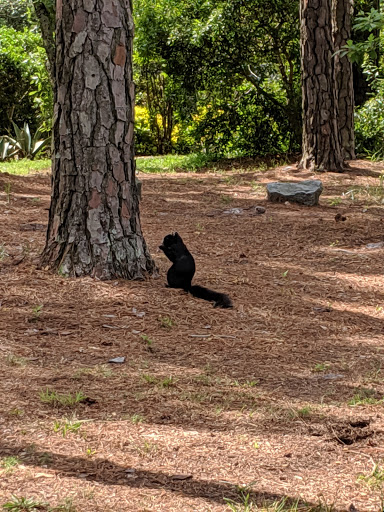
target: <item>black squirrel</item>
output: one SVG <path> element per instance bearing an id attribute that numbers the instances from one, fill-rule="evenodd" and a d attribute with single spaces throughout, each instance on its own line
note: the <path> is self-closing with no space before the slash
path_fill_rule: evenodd
<path id="1" fill-rule="evenodd" d="M 195 271 L 195 262 L 193 257 L 187 248 L 179 234 L 177 232 L 165 236 L 163 242 L 159 247 L 173 264 L 168 270 L 167 275 L 168 287 L 175 288 L 180 288 L 190 293 L 195 297 L 205 300 L 214 302 L 214 307 L 227 308 L 232 308 L 233 304 L 229 296 L 223 293 L 216 292 L 201 286 L 191 284 Z"/>

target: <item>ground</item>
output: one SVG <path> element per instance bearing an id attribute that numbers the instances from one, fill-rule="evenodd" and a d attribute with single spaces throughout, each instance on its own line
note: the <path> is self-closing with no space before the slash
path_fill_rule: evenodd
<path id="1" fill-rule="evenodd" d="M 250 162 L 235 162 L 194 173 L 143 175 L 142 224 L 146 239 L 159 268 L 159 278 L 140 282 L 64 278 L 37 267 L 38 257 L 43 247 L 49 206 L 50 178 L 47 172 L 28 176 L 0 175 L 0 505 L 23 497 L 46 503 L 60 511 L 212 512 L 264 510 L 268 503 L 273 510 L 301 510 L 342 511 L 377 512 L 382 511 L 384 439 L 384 303 L 383 246 L 366 247 L 384 241 L 383 164 L 358 161 L 344 174 L 297 172 L 294 164 L 271 168 Z M 177 229 L 195 257 L 197 268 L 194 282 L 230 294 L 236 307 L 232 310 L 213 309 L 212 304 L 164 287 L 169 263 L 158 247 L 164 235 Z M 266 201 L 265 184 L 270 181 L 314 178 L 323 180 L 324 190 L 317 208 L 290 204 L 271 204 Z M 107 362 L 115 357 L 126 357 L 123 364 Z M 265 214 L 256 214 L 255 205 L 266 208 Z"/>

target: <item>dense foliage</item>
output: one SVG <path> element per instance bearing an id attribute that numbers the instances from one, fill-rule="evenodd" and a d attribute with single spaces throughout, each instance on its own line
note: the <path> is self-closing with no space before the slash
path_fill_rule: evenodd
<path id="1" fill-rule="evenodd" d="M 138 154 L 156 154 L 202 152 L 212 154 L 251 155 L 288 152 L 301 149 L 301 94 L 300 90 L 298 1 L 282 0 L 133 0 L 136 28 L 134 71 L 137 88 L 136 131 L 136 150 Z M 33 134 L 42 125 L 44 139 L 50 128 L 52 112 L 52 91 L 47 70 L 47 61 L 32 3 L 43 3 L 51 13 L 54 3 L 50 0 L 0 0 L 0 136 L 6 134 L 15 137 L 12 121 L 21 127 L 27 122 Z M 384 157 L 384 87 L 381 81 L 383 68 L 381 31 L 384 25 L 382 12 L 374 8 L 371 0 L 357 1 L 353 41 L 349 41 L 345 50 L 355 63 L 355 72 L 366 89 L 356 90 L 359 106 L 356 116 L 357 151 Z"/>
<path id="2" fill-rule="evenodd" d="M 343 52 L 348 53 L 350 60 L 358 65 L 361 69 L 369 86 L 370 93 L 366 102 L 357 108 L 355 118 L 356 148 L 360 154 L 366 154 L 374 158 L 384 158 L 384 82 L 383 75 L 384 71 L 383 50 L 383 39 L 381 33 L 384 26 L 384 14 L 375 8 L 371 8 L 365 12 L 361 11 L 355 16 L 354 29 L 355 39 L 347 42 Z"/>
<path id="3" fill-rule="evenodd" d="M 301 126 L 300 113 L 298 4 L 285 0 L 158 0 L 154 2 L 147 0 L 135 0 L 136 28 L 136 51 L 135 55 L 138 104 L 147 107 L 153 140 L 151 145 L 157 153 L 173 149 L 181 151 L 201 149 L 215 153 L 250 154 L 287 151 L 299 147 Z"/>
<path id="4" fill-rule="evenodd" d="M 33 18 L 33 11 L 30 4 L 25 0 L 10 1 L 0 0 L 0 135 L 13 131 L 12 121 L 21 126 L 26 122 L 34 132 L 41 125 L 49 132 L 53 105 L 52 90 L 46 67 L 46 57 L 37 23 Z"/>

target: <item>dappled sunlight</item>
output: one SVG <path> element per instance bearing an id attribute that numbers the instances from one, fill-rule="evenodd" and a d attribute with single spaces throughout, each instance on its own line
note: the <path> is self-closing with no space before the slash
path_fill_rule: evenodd
<path id="1" fill-rule="evenodd" d="M 357 472 L 368 473 L 369 459 L 348 453 L 340 438 L 362 450 L 367 442 L 380 443 L 382 388 L 384 314 L 381 309 L 384 299 L 381 251 L 361 248 L 376 239 L 377 217 L 351 209 L 342 224 L 333 219 L 339 207 L 302 208 L 297 205 L 270 204 L 260 195 L 251 172 L 236 183 L 230 173 L 194 175 L 144 176 L 141 212 L 144 233 L 159 270 L 159 277 L 140 282 L 65 278 L 35 268 L 45 237 L 45 230 L 23 231 L 20 226 L 44 225 L 49 193 L 49 177 L 11 181 L 16 202 L 0 203 L 0 219 L 3 229 L 0 292 L 0 366 L 3 370 L 1 404 L 7 431 L 0 453 L 19 452 L 25 445 L 25 434 L 36 449 L 21 456 L 28 471 L 52 475 L 52 481 L 56 474 L 76 493 L 82 484 L 113 489 L 117 496 L 136 499 L 138 487 L 154 494 L 160 487 L 167 496 L 177 493 L 195 509 L 209 500 L 214 510 L 223 511 L 223 495 L 230 497 L 234 485 L 255 481 L 255 497 L 269 491 L 278 497 L 299 495 L 316 504 L 320 490 L 331 503 L 335 497 L 323 481 L 323 466 L 328 466 L 331 489 L 342 488 L 346 478 L 352 483 L 341 502 L 341 510 L 353 492 L 357 504 L 362 490 L 355 482 Z M 180 290 L 165 288 L 168 259 L 157 249 L 164 235 L 178 229 L 195 258 L 197 267 L 194 283 L 231 295 L 234 310 L 213 309 L 212 305 Z M 41 401 L 41 393 L 49 390 L 67 396 L 82 392 L 87 400 L 67 409 Z M 332 251 L 351 247 L 367 257 Z M 41 452 L 51 452 L 51 461 L 41 468 Z M 281 171 L 264 172 L 264 180 L 279 178 Z M 254 204 L 265 206 L 265 214 L 253 214 Z M 16 490 L 17 480 L 9 476 L 6 484 Z M 33 480 L 26 480 L 24 490 L 33 489 Z M 185 480 L 173 480 L 173 475 L 191 475 Z M 63 436 L 63 428 L 80 430 Z M 124 363 L 108 362 L 124 356 Z"/>

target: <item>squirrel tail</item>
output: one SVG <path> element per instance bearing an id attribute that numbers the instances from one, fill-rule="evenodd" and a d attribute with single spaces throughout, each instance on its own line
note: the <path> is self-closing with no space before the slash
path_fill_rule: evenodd
<path id="1" fill-rule="evenodd" d="M 214 307 L 227 308 L 233 308 L 233 303 L 229 296 L 223 293 L 216 292 L 202 286 L 194 285 L 189 288 L 188 290 L 194 297 L 209 301 L 214 303 Z"/>

